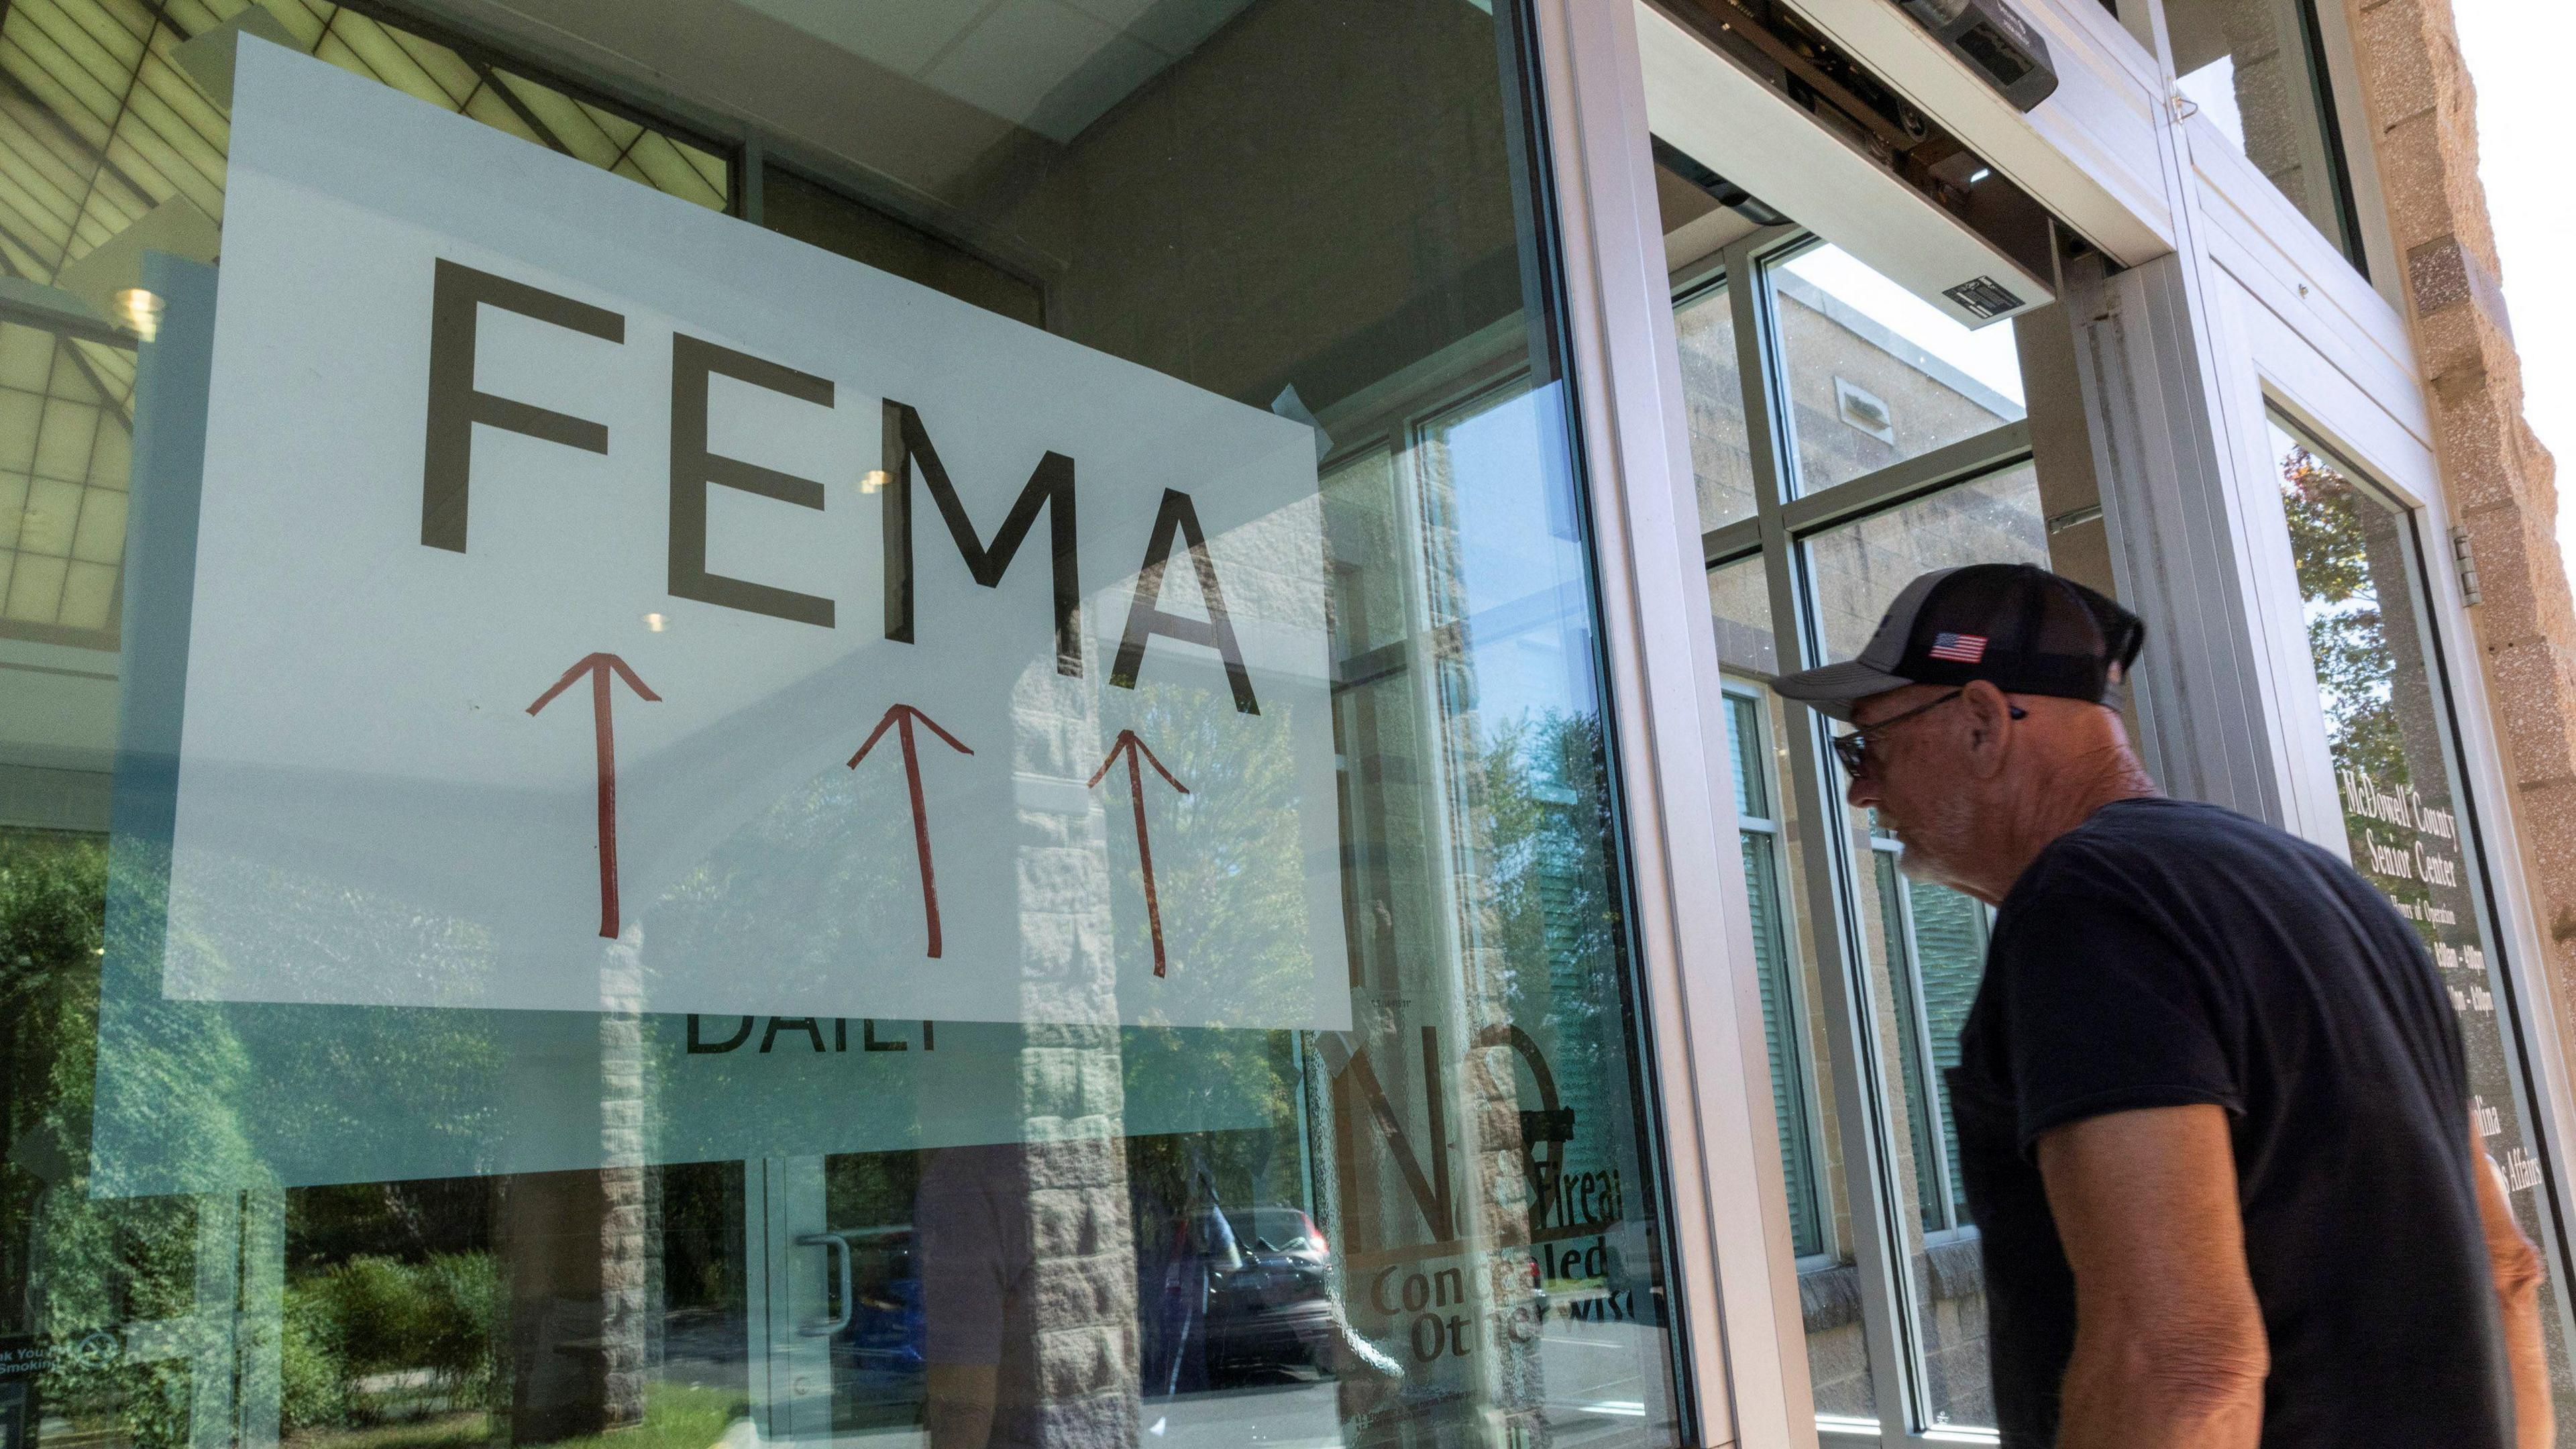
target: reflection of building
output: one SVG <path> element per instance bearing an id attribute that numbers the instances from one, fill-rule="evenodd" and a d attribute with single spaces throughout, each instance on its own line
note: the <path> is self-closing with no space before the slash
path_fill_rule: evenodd
<path id="1" fill-rule="evenodd" d="M 2557 1001 L 2573 623 L 2548 562 L 2439 6 L 2313 0 L 2011 0 L 2041 29 L 2059 94 L 2026 115 L 1969 86 L 1911 31 L 1813 26 L 1814 6 L 43 0 L 0 7 L 0 1338 L 43 1363 L 5 1449 L 51 1441 L 328 1448 L 404 1426 L 443 1442 L 548 1442 L 635 1426 L 698 1444 L 928 1432 L 935 1446 L 1919 1443 L 1990 1419 L 1978 1227 L 1963 1209 L 1943 1071 L 1977 983 L 1986 917 L 1966 898 L 1903 879 L 1893 844 L 1840 805 L 1819 722 L 1771 700 L 1761 677 L 1852 652 L 1891 596 L 1928 568 L 2039 560 L 2120 596 L 2149 618 L 2131 723 L 2168 786 L 2349 849 L 2424 930 L 2478 1066 L 2479 1120 L 2530 1227 L 2557 1242 L 2568 1131 Z M 300 585 L 307 561 L 417 562 L 410 524 L 288 519 L 300 556 L 264 572 L 190 550 L 190 445 L 216 410 L 215 283 L 256 270 L 169 239 L 231 224 L 241 237 L 229 79 L 262 36 L 420 102 L 570 196 L 657 194 L 722 231 L 724 266 L 527 200 L 478 214 L 478 265 L 580 293 L 630 325 L 631 356 L 666 342 L 667 316 L 753 348 L 832 299 L 729 264 L 782 235 L 963 308 L 908 316 L 776 363 L 830 374 L 836 400 L 711 441 L 753 468 L 709 512 L 746 579 L 811 566 L 840 602 L 816 667 L 737 703 L 844 721 L 891 650 L 878 610 L 897 567 L 927 597 L 1043 596 L 1057 515 L 1017 511 L 1050 406 L 1114 407 L 1064 379 L 1152 373 L 1247 435 L 1316 496 L 1212 532 L 1266 708 L 1302 644 L 1319 780 L 1230 735 L 1231 698 L 1063 672 L 1045 629 L 990 679 L 943 658 L 965 708 L 984 710 L 934 785 L 996 802 L 966 839 L 1002 885 L 964 892 L 949 860 L 951 951 L 915 955 L 924 870 L 891 753 L 852 773 L 847 749 L 672 852 L 629 844 L 627 885 L 704 908 L 577 963 L 599 1013 L 170 999 L 156 923 L 274 928 L 282 951 L 466 978 L 492 969 L 497 912 L 331 847 L 329 809 L 363 776 L 479 819 L 597 822 L 595 759 L 541 786 L 295 766 L 323 842 L 225 840 L 222 900 L 157 895 L 191 706 L 241 682 L 188 678 L 186 607 Z M 609 403 L 531 363 L 548 323 L 486 308 L 477 530 L 588 496 L 661 508 L 669 491 L 661 378 L 591 449 L 568 427 Z M 882 392 L 963 342 L 962 314 L 1055 360 L 974 425 L 933 417 L 963 519 L 914 490 L 919 555 L 885 549 Z M 1232 973 L 1255 995 L 1322 960 L 1347 1033 L 1174 1025 L 1122 996 L 1121 955 L 1165 927 L 1185 976 Z M 403 493 L 422 447 L 417 389 L 380 408 L 360 383 L 370 357 L 427 374 L 428 333 L 398 286 L 351 320 L 345 375 L 289 372 L 395 462 L 331 474 L 353 498 Z M 744 1001 L 654 1010 L 652 973 L 750 921 L 853 998 L 831 1017 Z M 633 596 L 466 632 L 440 662 L 517 669 L 519 636 L 578 622 L 634 653 L 752 624 L 670 589 L 655 533 Z M 1003 981 L 1011 1021 L 885 1019 L 865 1000 L 887 965 Z M 1761 10 L 1798 79 L 1762 124 L 1691 108 L 1744 75 L 1721 25 Z M 1085 782 L 1115 736 L 1104 700 L 1163 731 L 1144 807 Z M 708 777 L 737 760 L 617 715 L 626 768 Z M 1070 457 L 1081 530 L 1158 508 L 1095 456 Z M 1213 650 L 1182 539 L 1155 649 Z M 1080 554 L 1083 609 L 1117 615 L 1137 560 Z M 1117 415 L 1165 455 L 1199 439 L 1168 415 Z M 733 685 L 645 671 L 670 701 Z M 2483 602 L 2462 586 L 2453 528 L 2468 530 Z M 1975 255 L 1981 272 L 1922 276 L 1921 258 Z"/>
<path id="2" fill-rule="evenodd" d="M 1924 1305 L 1927 1373 L 1965 1422 L 1984 1410 L 1982 1270 L 1957 1184 L 1955 1141 L 1939 1072 L 1956 1061 L 1956 1033 L 1983 966 L 1984 908 L 1947 890 L 1900 880 L 1891 843 L 1873 834 L 1855 907 L 1885 976 L 1873 1020 L 1891 1086 L 1904 1103 L 1902 1134 L 1886 1147 L 1909 1190 L 1908 1250 Z M 1750 679 L 1729 709 L 1765 1018 L 1800 1281 L 1801 1310 L 1820 1411 L 1867 1414 L 1872 1393 L 1851 1214 L 1833 1179 L 1845 1162 L 1838 1117 L 1829 1112 L 1809 1126 L 1833 1046 L 1800 1007 L 1823 995 L 1799 899 L 1778 853 L 1806 843 L 1768 818 L 1788 779 L 1772 764 L 1769 713 Z M 1802 489 L 1862 478 L 1939 448 L 2010 428 L 2024 408 L 1797 270 L 1795 261 L 1770 273 L 1769 314 L 1755 324 L 1774 345 L 1771 395 L 1789 397 Z M 1875 628 L 1882 605 L 1919 572 L 1965 560 L 2049 560 L 2049 536 L 2039 491 L 2028 464 L 2008 465 L 1818 537 L 1809 545 L 1818 627 L 1830 653 L 1853 653 Z M 1759 569 L 1738 562 L 1709 571 L 1721 658 L 1757 672 L 1778 656 Z M 1741 439 L 1744 413 L 1738 373 L 1706 364 L 1699 328 L 1684 327 L 1684 364 L 1702 361 L 1692 402 L 1695 441 L 1719 427 Z M 1740 444 L 1733 451 L 1694 448 L 1701 469 L 1752 469 Z M 1724 292 L 1682 303 L 1683 318 L 1728 305 Z M 1849 259 L 1826 254 L 1824 275 L 1850 274 Z"/>

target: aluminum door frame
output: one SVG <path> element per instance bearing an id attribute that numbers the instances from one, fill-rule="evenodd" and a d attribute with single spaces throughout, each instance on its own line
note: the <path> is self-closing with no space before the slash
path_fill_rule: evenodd
<path id="1" fill-rule="evenodd" d="M 1732 846 L 1739 829 L 1726 755 L 1725 706 L 1707 590 L 1634 12 L 1609 0 L 1531 0 L 1543 135 L 1538 140 L 1552 185 L 1569 352 L 1600 595 L 1604 650 L 1656 1080 L 1679 1314 L 1695 1444 L 1817 1445 L 1744 879 Z"/>

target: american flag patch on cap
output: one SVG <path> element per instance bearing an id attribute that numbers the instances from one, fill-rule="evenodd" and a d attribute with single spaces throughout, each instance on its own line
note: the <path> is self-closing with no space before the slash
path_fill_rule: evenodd
<path id="1" fill-rule="evenodd" d="M 1928 651 L 1929 658 L 1968 664 L 1980 663 L 1988 644 L 1988 636 L 1945 632 L 1937 635 Z"/>

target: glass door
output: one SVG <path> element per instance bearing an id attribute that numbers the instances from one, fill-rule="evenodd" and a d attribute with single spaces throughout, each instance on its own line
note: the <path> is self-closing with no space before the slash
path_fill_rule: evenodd
<path id="1" fill-rule="evenodd" d="M 2473 1114 L 2486 1156 L 2504 1176 L 2520 1225 L 2554 1265 L 2541 1291 L 2543 1328 L 2560 1415 L 2576 1410 L 2576 1386 L 2571 1386 L 2563 1234 L 2547 1179 L 2554 1168 L 2519 1056 L 2519 1007 L 2493 922 L 2476 814 L 2461 777 L 2439 638 L 2431 624 L 2422 544 L 2414 518 L 2355 467 L 2299 427 L 2276 415 L 2269 432 L 2353 864 L 2416 927 L 2453 1004 L 2469 1064 Z"/>
<path id="2" fill-rule="evenodd" d="M 1670 1289 L 1656 1093 L 1630 943 L 1585 498 L 1528 137 L 1531 40 L 1521 7 L 1248 2 L 1052 30 L 1026 7 L 641 4 L 598 11 L 570 38 L 657 80 L 554 70 L 489 34 L 293 0 L 51 1 L 0 12 L 0 60 L 24 99 L 0 123 L 0 1042 L 0 1412 L 8 1449 L 407 1449 L 872 1441 L 961 1449 L 1128 1445 L 1680 1445 L 1692 1419 Z"/>
<path id="3" fill-rule="evenodd" d="M 2030 459 L 2024 381 L 2012 327 L 1967 332 L 1842 252 L 1764 214 L 1720 232 L 1733 238 L 1709 256 L 1675 256 L 1675 317 L 1720 663 L 1730 677 L 1728 712 L 1763 1005 L 1816 1418 L 1826 1442 L 1913 1444 L 1992 1425 L 1980 1242 L 1959 1188 L 1955 1130 L 1942 1076 L 1981 974 L 1988 912 L 1971 898 L 1906 876 L 1896 843 L 1842 803 L 1843 784 L 1817 719 L 1767 696 L 1767 675 L 1856 655 L 1903 584 L 1930 568 L 2018 560 L 2082 571 L 2098 537 L 2098 507 L 2044 485 Z M 1674 244 L 1711 231 L 1697 201 L 1666 215 Z M 1687 178 L 1666 172 L 1668 202 Z"/>

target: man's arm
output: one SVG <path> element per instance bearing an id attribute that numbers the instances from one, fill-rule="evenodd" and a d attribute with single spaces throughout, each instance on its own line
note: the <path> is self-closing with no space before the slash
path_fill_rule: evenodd
<path id="1" fill-rule="evenodd" d="M 2038 1159 L 2050 1206 L 2074 1276 L 2077 1319 L 2074 1351 L 2063 1387 L 2061 1449 L 2253 1449 L 2259 1440 L 2269 1347 L 2245 1261 L 2238 1193 L 2226 1113 L 2214 1104 L 2123 1111 L 2058 1127 L 2039 1138 Z"/>
<path id="2" fill-rule="evenodd" d="M 983 1449 L 990 1439 L 997 1395 L 997 1366 L 990 1364 L 965 1365 L 932 1363 L 926 1366 L 926 1396 L 924 1419 L 930 1449 Z"/>
<path id="3" fill-rule="evenodd" d="M 2550 1394 L 2538 1303 L 2545 1270 L 2541 1255 L 2520 1229 L 2514 1217 L 2502 1172 L 2484 1152 L 2481 1133 L 2472 1117 L 2471 1144 L 2483 1234 L 2488 1251 L 2512 1383 L 2518 1449 L 2545 1449 L 2554 1443 L 2554 1408 Z"/>

